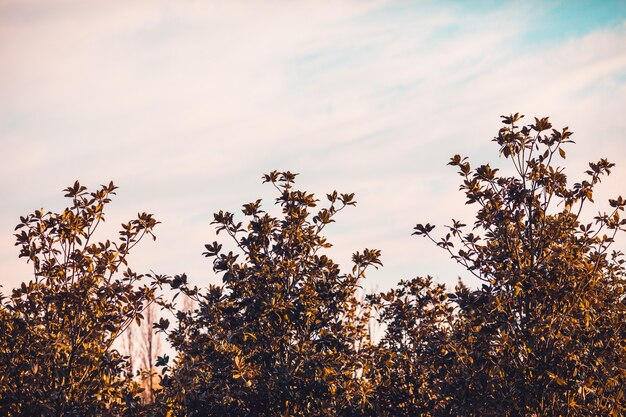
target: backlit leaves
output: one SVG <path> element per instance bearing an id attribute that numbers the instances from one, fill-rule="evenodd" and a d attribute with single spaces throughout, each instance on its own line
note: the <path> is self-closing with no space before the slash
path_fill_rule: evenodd
<path id="1" fill-rule="evenodd" d="M 554 156 L 566 158 L 565 144 L 573 143 L 569 129 L 554 130 L 547 118 L 536 119 L 533 125 L 518 127 L 523 116 L 516 114 L 502 118 L 504 125 L 495 139 L 503 156 L 511 161 L 514 175 L 504 175 L 485 164 L 471 171 L 469 163 L 458 155 L 451 159 L 450 165 L 457 167 L 468 204 L 477 204 L 478 209 L 472 232 L 463 233 L 465 225 L 455 220 L 447 227 L 450 233 L 438 238 L 431 235 L 433 226 L 416 225 L 415 234 L 424 236 L 449 253 L 451 257 L 484 283 L 481 288 L 471 290 L 461 284 L 450 297 L 456 305 L 452 321 L 438 332 L 448 328 L 451 336 L 441 347 L 455 352 L 453 361 L 448 363 L 441 391 L 434 390 L 432 395 L 442 395 L 446 403 L 446 411 L 441 415 L 560 415 L 564 416 L 623 415 L 626 411 L 623 399 L 626 376 L 619 366 L 626 356 L 625 304 L 626 290 L 622 253 L 608 253 L 618 232 L 625 231 L 626 224 L 619 215 L 625 204 L 621 197 L 609 201 L 612 212 L 598 214 L 591 222 L 582 222 L 581 215 L 583 206 L 593 202 L 594 190 L 604 175 L 609 175 L 614 165 L 605 159 L 590 163 L 587 178 L 569 187 L 562 167 L 555 166 Z"/>
<path id="2" fill-rule="evenodd" d="M 509 168 L 489 164 L 471 165 L 467 158 L 454 154 L 449 163 L 461 176 L 460 190 L 476 212 L 473 223 L 452 219 L 438 236 L 433 224 L 417 224 L 413 231 L 444 250 L 479 283 L 472 289 L 460 281 L 452 290 L 430 277 L 416 277 L 380 293 L 361 296 L 365 271 L 382 266 L 380 250 L 365 249 L 352 254 L 352 269 L 345 273 L 324 251 L 331 246 L 323 232 L 344 208 L 355 205 L 354 194 L 333 191 L 320 201 L 314 194 L 296 188 L 297 173 L 272 171 L 261 178 L 276 189 L 275 214 L 258 199 L 243 205 L 240 215 L 220 210 L 210 222 L 224 241 L 205 244 L 203 254 L 222 283 L 200 288 L 191 285 L 187 275 L 150 275 L 151 284 L 139 286 L 142 275 L 128 268 L 128 254 L 146 236 L 154 238 L 153 229 L 159 223 L 147 212 L 122 225 L 117 239 L 95 241 L 95 230 L 104 219 L 104 208 L 117 188 L 110 183 L 91 193 L 77 181 L 63 191 L 72 204 L 58 214 L 41 209 L 21 218 L 14 232 L 20 256 L 33 266 L 33 279 L 0 296 L 0 415 L 333 416 L 510 416 L 626 416 L 626 259 L 612 246 L 626 225 L 623 215 L 626 202 L 621 196 L 609 200 L 609 209 L 585 220 L 586 207 L 595 203 L 596 188 L 615 165 L 604 158 L 591 163 L 580 180 L 572 182 L 561 165 L 573 135 L 567 127 L 557 131 L 546 116 L 522 126 L 523 114 L 502 115 L 503 125 L 494 139 Z M 111 345 L 130 323 L 143 320 L 142 309 L 154 299 L 173 316 L 154 321 L 153 329 L 166 335 L 176 355 L 157 357 L 162 388 L 151 408 L 140 406 L 137 386 L 127 374 L 126 360 Z M 158 299 L 154 292 L 166 284 L 174 293 L 170 300 Z M 177 309 L 175 302 L 192 299 L 193 307 Z"/>
<path id="3" fill-rule="evenodd" d="M 154 238 L 153 229 L 158 222 L 150 214 L 142 213 L 122 227 L 119 240 L 93 241 L 98 225 L 105 220 L 104 208 L 117 188 L 112 182 L 91 193 L 77 181 L 63 191 L 72 204 L 60 213 L 47 212 L 42 209 L 23 217 L 15 229 L 16 244 L 20 249 L 19 255 L 33 265 L 34 279 L 13 290 L 11 297 L 0 303 L 0 415 L 56 415 L 71 416 L 94 415 L 121 415 L 132 410 L 139 414 L 138 386 L 126 376 L 126 359 L 112 347 L 113 342 L 128 325 L 141 318 L 141 312 L 155 296 L 155 287 L 137 285 L 143 276 L 128 268 L 127 257 L 133 247 L 146 235 Z"/>
<path id="4" fill-rule="evenodd" d="M 207 244 L 203 255 L 212 261 L 214 272 L 221 276 L 223 284 L 198 291 L 170 278 L 171 286 L 196 300 L 199 309 L 191 313 L 177 312 L 178 327 L 169 332 L 169 339 L 179 356 L 177 363 L 163 379 L 164 392 L 159 405 L 177 415 L 303 416 L 355 415 L 371 408 L 372 385 L 363 376 L 366 349 L 370 347 L 367 335 L 368 316 L 357 296 L 360 281 L 368 268 L 381 266 L 380 250 L 366 249 L 353 255 L 354 267 L 351 274 L 345 274 L 322 250 L 331 246 L 321 232 L 344 207 L 355 205 L 354 194 L 327 193 L 328 206 L 322 208 L 313 194 L 293 188 L 296 174 L 275 171 L 263 176 L 263 182 L 271 183 L 279 193 L 276 201 L 281 213 L 276 217 L 260 209 L 261 201 L 245 204 L 242 211 L 247 221 L 239 223 L 233 214 L 221 211 L 215 214 L 213 223 L 218 231 L 227 231 L 234 248 L 224 250 L 221 242 Z"/>

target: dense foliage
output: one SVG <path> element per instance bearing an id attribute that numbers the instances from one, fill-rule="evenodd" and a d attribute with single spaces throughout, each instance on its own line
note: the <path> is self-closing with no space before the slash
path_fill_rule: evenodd
<path id="1" fill-rule="evenodd" d="M 458 168 L 467 202 L 479 206 L 471 232 L 460 221 L 453 221 L 444 237 L 439 240 L 432 238 L 432 225 L 416 225 L 416 234 L 428 236 L 484 284 L 474 292 L 460 286 L 453 296 L 457 307 L 453 333 L 456 360 L 448 379 L 452 415 L 622 416 L 626 414 L 626 284 L 621 253 L 609 251 L 617 233 L 626 229 L 626 221 L 620 217 L 626 203 L 621 197 L 610 201 L 612 212 L 599 214 L 590 221 L 581 219 L 584 205 L 593 202 L 593 190 L 614 165 L 605 159 L 589 164 L 585 179 L 569 187 L 563 168 L 555 166 L 555 158 L 565 158 L 564 144 L 571 143 L 571 132 L 566 128 L 559 131 L 553 129 L 547 118 L 535 119 L 535 123 L 521 128 L 516 125 L 523 116 L 517 114 L 503 118 L 504 125 L 495 139 L 503 156 L 512 162 L 514 175 L 500 175 L 497 169 L 482 165 L 472 170 L 466 159 L 455 155 L 449 164 Z"/>
<path id="2" fill-rule="evenodd" d="M 450 163 L 460 174 L 467 203 L 478 208 L 471 226 L 454 219 L 440 238 L 431 224 L 417 224 L 415 234 L 432 240 L 481 283 L 473 289 L 460 282 L 453 290 L 425 276 L 403 281 L 389 291 L 364 297 L 361 287 L 367 268 L 381 266 L 379 250 L 366 249 L 353 255 L 353 266 L 347 273 L 328 257 L 325 229 L 345 207 L 355 205 L 353 194 L 327 193 L 325 206 L 312 194 L 295 188 L 295 173 L 271 172 L 263 180 L 276 188 L 276 214 L 264 211 L 259 200 L 243 205 L 244 221 L 239 222 L 234 214 L 221 211 L 214 215 L 213 224 L 228 240 L 205 245 L 205 254 L 223 283 L 197 289 L 185 276 L 150 275 L 150 286 L 138 286 L 140 276 L 127 267 L 128 252 L 158 223 L 146 213 L 122 227 L 120 242 L 91 243 L 95 229 L 104 218 L 103 209 L 115 189 L 112 183 L 91 194 L 77 183 L 65 190 L 73 205 L 59 214 L 38 212 L 22 218 L 16 235 L 21 255 L 34 265 L 34 279 L 0 301 L 0 415 L 19 415 L 320 416 L 626 416 L 626 280 L 623 255 L 611 249 L 618 234 L 626 229 L 624 198 L 609 200 L 610 212 L 584 218 L 594 203 L 594 190 L 615 165 L 604 159 L 590 164 L 584 179 L 571 185 L 557 161 L 566 157 L 564 147 L 572 142 L 569 129 L 554 130 L 547 118 L 535 119 L 533 124 L 518 126 L 523 116 L 509 115 L 494 140 L 509 166 L 508 173 L 485 164 L 472 169 L 467 159 L 455 154 Z M 151 404 L 142 403 L 137 379 L 128 371 L 130 358 L 120 355 L 112 344 L 132 322 L 143 319 L 141 312 L 154 300 L 171 315 L 152 320 L 154 329 L 164 333 L 175 355 L 156 358 L 162 379 L 150 389 Z M 165 283 L 175 291 L 171 300 L 158 299 L 154 291 Z M 380 322 L 381 338 L 373 338 L 368 330 L 374 321 Z M 184 298 L 185 306 L 177 308 L 175 298 Z"/>
<path id="3" fill-rule="evenodd" d="M 173 278 L 170 283 L 195 299 L 199 308 L 189 313 L 178 312 L 179 326 L 168 335 L 179 356 L 172 371 L 163 382 L 162 402 L 177 415 L 302 416 L 354 415 L 367 406 L 372 387 L 363 376 L 364 352 L 368 347 L 367 324 L 369 317 L 357 298 L 358 283 L 368 266 L 380 264 L 378 251 L 366 249 L 353 255 L 354 264 L 351 273 L 342 273 L 338 265 L 321 252 L 330 246 L 321 232 L 344 207 L 354 205 L 353 195 L 332 193 L 327 195 L 329 206 L 312 213 L 319 203 L 313 194 L 293 189 L 295 174 L 272 172 L 263 178 L 278 190 L 277 203 L 283 211 L 279 218 L 262 210 L 260 200 L 244 205 L 243 213 L 248 219 L 246 226 L 236 222 L 232 213 L 220 212 L 213 216 L 218 232 L 226 232 L 234 242 L 237 252 L 223 251 L 221 243 L 208 244 L 204 255 L 213 260 L 213 270 L 223 276 L 223 286 L 211 286 L 205 291 L 189 288 L 182 277 Z"/>
<path id="4" fill-rule="evenodd" d="M 11 416 L 35 416 L 39 415 L 70 416 L 135 414 L 137 386 L 125 373 L 125 360 L 111 345 L 130 323 L 142 318 L 141 311 L 154 297 L 154 287 L 136 285 L 141 276 L 127 267 L 127 258 L 134 246 L 145 236 L 154 236 L 152 231 L 157 222 L 150 214 L 142 213 L 134 220 L 122 225 L 119 241 L 92 242 L 94 234 L 104 218 L 104 208 L 117 188 L 112 183 L 90 193 L 77 182 L 65 191 L 72 204 L 60 213 L 37 211 L 20 219 L 21 223 L 17 225 L 16 243 L 20 248 L 20 255 L 32 263 L 34 280 L 15 289 L 0 305 L 0 414 Z"/>
<path id="5" fill-rule="evenodd" d="M 447 408 L 450 397 L 448 389 L 450 369 L 457 358 L 452 343 L 452 329 L 454 322 L 454 308 L 443 284 L 434 285 L 431 277 L 423 278 L 419 277 L 408 281 L 401 281 L 398 287 L 382 294 L 368 296 L 370 304 L 378 314 L 378 320 L 386 326 L 385 333 L 374 351 L 368 375 L 373 382 L 375 388 L 374 399 L 374 416 L 429 416 L 448 415 Z"/>

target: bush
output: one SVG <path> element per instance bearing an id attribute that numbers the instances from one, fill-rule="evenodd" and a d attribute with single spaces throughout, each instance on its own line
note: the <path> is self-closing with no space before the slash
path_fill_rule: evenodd
<path id="1" fill-rule="evenodd" d="M 119 241 L 91 242 L 99 224 L 104 221 L 104 208 L 117 188 L 112 183 L 90 193 L 77 182 L 65 191 L 72 204 L 61 213 L 37 211 L 20 219 L 16 236 L 21 256 L 33 264 L 34 280 L 15 289 L 9 298 L 0 302 L 0 414 L 9 416 L 28 415 L 70 416 L 135 414 L 137 406 L 137 387 L 125 374 L 125 358 L 112 348 L 113 343 L 129 324 L 142 318 L 141 311 L 154 297 L 154 287 L 136 286 L 141 276 L 127 267 L 127 259 L 132 248 L 146 235 L 154 237 L 152 230 L 157 223 L 151 215 L 142 212 L 136 219 L 122 225 Z"/>
<path id="2" fill-rule="evenodd" d="M 205 291 L 188 287 L 184 275 L 168 280 L 173 287 L 194 298 L 199 308 L 192 312 L 178 312 L 178 327 L 169 334 L 169 339 L 179 356 L 173 369 L 163 380 L 164 391 L 161 400 L 165 408 L 174 409 L 174 415 L 301 416 L 355 415 L 368 406 L 372 391 L 370 383 L 362 377 L 365 351 L 369 345 L 367 330 L 368 315 L 357 297 L 358 284 L 368 267 L 380 265 L 378 250 L 366 250 L 353 256 L 354 265 L 351 273 L 345 274 L 322 250 L 331 246 L 321 233 L 340 210 L 355 204 L 352 194 L 328 193 L 329 206 L 312 213 L 319 203 L 313 195 L 293 188 L 295 174 L 273 172 L 263 177 L 278 191 L 277 203 L 283 212 L 279 218 L 262 211 L 260 200 L 242 206 L 247 225 L 235 221 L 233 214 L 221 211 L 213 216 L 218 232 L 226 232 L 237 247 L 235 252 L 223 250 L 222 244 L 215 242 L 206 246 L 205 256 L 213 260 L 213 270 L 223 276 L 223 286 L 211 286 Z"/>
<path id="3" fill-rule="evenodd" d="M 417 225 L 415 234 L 427 236 L 483 283 L 481 288 L 472 291 L 461 285 L 451 296 L 457 306 L 453 334 L 455 364 L 449 367 L 447 395 L 451 397 L 451 415 L 556 416 L 626 415 L 626 285 L 622 253 L 609 251 L 616 235 L 626 229 L 626 221 L 620 217 L 626 203 L 621 197 L 610 201 L 611 212 L 599 214 L 589 221 L 581 218 L 584 206 L 593 203 L 593 190 L 614 165 L 605 159 L 590 164 L 584 180 L 569 186 L 563 168 L 556 166 L 556 159 L 567 157 L 563 147 L 572 141 L 569 129 L 555 130 L 546 118 L 535 119 L 535 123 L 519 128 L 517 124 L 523 116 L 516 114 L 503 119 L 504 126 L 494 140 L 500 148 L 500 154 L 512 163 L 513 175 L 501 175 L 497 169 L 484 164 L 472 170 L 466 159 L 456 155 L 449 164 L 458 168 L 467 203 L 479 206 L 472 229 L 458 221 L 453 221 L 444 237 L 438 240 L 432 236 L 433 225 Z"/>

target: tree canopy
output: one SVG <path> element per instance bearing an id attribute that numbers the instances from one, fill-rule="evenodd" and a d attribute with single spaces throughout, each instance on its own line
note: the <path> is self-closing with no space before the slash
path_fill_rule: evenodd
<path id="1" fill-rule="evenodd" d="M 354 415 L 368 406 L 372 386 L 363 376 L 364 353 L 369 347 L 367 329 L 368 315 L 357 296 L 358 285 L 368 267 L 380 265 L 379 251 L 368 249 L 354 253 L 352 271 L 346 274 L 322 252 L 331 245 L 321 233 L 340 211 L 355 204 L 352 194 L 329 193 L 326 197 L 329 206 L 318 208 L 319 202 L 314 195 L 294 188 L 295 174 L 288 172 L 273 172 L 264 176 L 264 181 L 273 185 L 278 193 L 276 204 L 282 209 L 279 217 L 262 210 L 260 199 L 244 205 L 242 212 L 247 219 L 246 224 L 236 221 L 234 214 L 220 211 L 213 216 L 217 232 L 225 232 L 231 239 L 235 251 L 225 251 L 221 243 L 206 244 L 204 255 L 213 261 L 213 270 L 222 275 L 223 286 L 210 286 L 205 292 L 188 286 L 185 277 L 173 277 L 170 284 L 195 300 L 199 308 L 191 312 L 178 312 L 178 327 L 169 334 L 169 339 L 179 355 L 173 369 L 164 381 L 163 403 L 178 415 L 301 416 Z"/>
<path id="2" fill-rule="evenodd" d="M 615 166 L 605 158 L 591 163 L 581 179 L 571 183 L 561 163 L 573 138 L 569 128 L 554 129 L 547 117 L 523 126 L 521 114 L 503 116 L 503 125 L 493 140 L 509 168 L 498 169 L 488 164 L 472 167 L 468 159 L 455 154 L 448 163 L 458 171 L 466 203 L 477 208 L 472 222 L 453 219 L 439 236 L 432 224 L 416 224 L 414 232 L 442 249 L 480 283 L 472 288 L 462 282 L 450 289 L 429 276 L 401 280 L 397 286 L 378 294 L 364 294 L 363 285 L 367 268 L 382 266 L 380 251 L 371 248 L 355 252 L 347 271 L 328 257 L 327 227 L 341 217 L 338 213 L 355 204 L 354 194 L 332 192 L 320 198 L 296 187 L 296 173 L 274 171 L 263 176 L 263 182 L 274 187 L 277 195 L 273 211 L 258 200 L 243 205 L 241 216 L 219 210 L 211 222 L 225 239 L 205 245 L 205 255 L 222 284 L 197 288 L 185 274 L 170 276 L 151 273 L 145 277 L 129 268 L 129 252 L 159 223 L 146 212 L 122 226 L 118 240 L 95 241 L 95 231 L 104 219 L 104 208 L 117 188 L 111 183 L 91 193 L 77 182 L 64 191 L 71 204 L 59 214 L 40 210 L 21 218 L 15 234 L 20 255 L 33 265 L 33 279 L 0 300 L 0 410 L 3 415 L 77 416 L 81 415 L 246 416 L 568 416 L 626 416 L 626 280 L 623 254 L 613 248 L 617 237 L 626 229 L 625 200 L 617 196 L 595 215 L 586 217 L 595 204 L 594 191 Z M 131 358 L 118 352 L 114 343 L 152 302 L 164 311 L 159 319 L 148 318 L 155 331 L 165 333 L 172 353 L 157 357 L 161 384 L 150 384 L 150 393 L 142 397 L 139 382 L 130 369 Z M 381 338 L 371 336 L 372 322 L 380 324 Z M 172 295 L 156 293 L 166 284 Z M 177 298 L 187 300 L 179 309 Z"/>
<path id="3" fill-rule="evenodd" d="M 158 222 L 150 214 L 142 213 L 135 219 L 123 224 L 117 240 L 93 241 L 98 226 L 105 220 L 104 209 L 117 188 L 112 182 L 91 193 L 77 182 L 63 191 L 72 204 L 60 213 L 45 212 L 41 209 L 21 218 L 16 228 L 16 245 L 20 247 L 20 255 L 33 265 L 33 280 L 16 288 L 8 298 L 0 300 L 0 409 L 2 415 L 43 415 L 68 416 L 133 414 L 138 404 L 136 400 L 137 388 L 131 378 L 126 375 L 125 358 L 113 347 L 113 343 L 131 322 L 142 319 L 141 311 L 154 299 L 155 285 L 137 286 L 142 276 L 128 268 L 128 255 L 144 236 L 154 237 L 153 230 Z"/>
<path id="4" fill-rule="evenodd" d="M 564 146 L 572 142 L 569 128 L 555 130 L 547 118 L 536 119 L 531 125 L 517 126 L 523 116 L 516 114 L 503 118 L 504 125 L 494 140 L 500 148 L 500 154 L 512 163 L 513 175 L 503 175 L 487 164 L 472 169 L 466 158 L 455 155 L 449 163 L 458 169 L 468 204 L 477 205 L 476 220 L 470 230 L 462 222 L 453 220 L 444 236 L 438 239 L 432 236 L 434 226 L 417 224 L 415 234 L 428 237 L 482 282 L 482 286 L 474 291 L 460 285 L 452 296 L 457 307 L 452 328 L 457 360 L 449 375 L 452 409 L 456 415 L 552 415 L 557 416 L 624 415 L 626 382 L 626 289 L 622 253 L 609 251 L 617 234 L 626 229 L 626 220 L 620 217 L 626 203 L 621 197 L 609 201 L 611 211 L 587 220 L 580 217 L 585 205 L 593 203 L 593 193 L 603 176 L 609 175 L 614 165 L 605 159 L 590 163 L 585 178 L 569 186 L 564 169 L 555 162 L 566 157 Z"/>

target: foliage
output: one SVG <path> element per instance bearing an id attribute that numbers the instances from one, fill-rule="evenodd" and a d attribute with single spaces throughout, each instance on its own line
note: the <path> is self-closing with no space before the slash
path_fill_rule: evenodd
<path id="1" fill-rule="evenodd" d="M 454 324 L 455 365 L 450 367 L 447 379 L 453 400 L 452 415 L 622 416 L 626 414 L 626 283 L 621 252 L 609 252 L 617 233 L 625 229 L 626 221 L 620 217 L 626 203 L 621 197 L 610 201 L 611 213 L 598 213 L 591 221 L 583 221 L 582 216 L 584 206 L 593 202 L 593 190 L 614 165 L 605 159 L 589 164 L 585 179 L 570 187 L 563 168 L 555 166 L 555 158 L 565 158 L 564 145 L 572 142 L 570 130 L 553 130 L 547 118 L 535 119 L 535 123 L 521 128 L 516 125 L 523 116 L 516 114 L 503 119 L 504 126 L 494 140 L 500 146 L 500 154 L 513 163 L 514 175 L 507 176 L 486 164 L 472 170 L 466 159 L 456 155 L 449 164 L 458 168 L 468 204 L 479 205 L 472 231 L 467 232 L 464 224 L 453 220 L 446 235 L 438 240 L 432 236 L 433 225 L 416 225 L 416 234 L 427 236 L 485 284 L 473 291 L 461 285 L 452 296 L 458 308 Z"/>
<path id="2" fill-rule="evenodd" d="M 232 250 L 215 241 L 204 248 L 223 284 L 200 289 L 189 284 L 185 275 L 150 275 L 151 285 L 139 287 L 141 276 L 126 266 L 130 250 L 159 223 L 146 213 L 122 226 L 119 242 L 91 243 L 115 187 L 112 183 L 91 194 L 77 182 L 65 190 L 73 204 L 60 214 L 38 211 L 21 219 L 16 236 L 21 255 L 34 265 L 34 280 L 14 290 L 9 299 L 0 299 L 0 415 L 33 415 L 304 416 L 530 416 L 626 416 L 626 280 L 623 255 L 611 247 L 618 234 L 626 229 L 623 197 L 609 200 L 611 211 L 585 220 L 599 182 L 615 166 L 605 159 L 589 164 L 585 179 L 571 185 L 557 160 L 567 157 L 563 147 L 572 142 L 569 129 L 554 130 L 546 117 L 519 128 L 520 114 L 508 116 L 494 141 L 511 167 L 508 175 L 486 164 L 473 169 L 467 159 L 455 154 L 449 163 L 458 169 L 467 203 L 478 207 L 472 226 L 453 219 L 442 238 L 435 237 L 432 224 L 417 224 L 414 234 L 427 237 L 481 282 L 479 288 L 468 288 L 461 281 L 453 291 L 425 276 L 402 282 L 394 289 L 362 299 L 360 284 L 368 268 L 380 266 L 380 251 L 367 249 L 354 254 L 352 272 L 346 273 L 324 253 L 331 246 L 322 233 L 340 211 L 355 204 L 353 194 L 330 193 L 323 208 L 314 195 L 294 188 L 296 174 L 276 171 L 262 177 L 278 191 L 276 203 L 282 213 L 275 216 L 262 210 L 261 199 L 243 206 L 245 225 L 228 212 L 215 213 L 213 224 L 230 238 Z M 165 333 L 177 356 L 171 365 L 167 354 L 157 358 L 155 365 L 163 368 L 153 404 L 143 408 L 129 362 L 111 346 L 133 321 L 142 322 L 142 311 L 154 300 L 175 314 L 173 330 L 168 319 L 147 317 L 144 322 Z M 381 341 L 372 341 L 367 328 L 374 316 L 385 330 Z M 152 376 L 153 333 L 145 333 L 147 375 Z M 155 290 L 166 283 L 176 292 L 171 301 L 156 299 Z M 187 303 L 178 311 L 173 301 L 181 295 Z"/>
<path id="3" fill-rule="evenodd" d="M 385 334 L 374 352 L 369 374 L 375 388 L 375 415 L 400 417 L 407 416 L 434 416 L 444 414 L 449 399 L 445 392 L 447 371 L 453 360 L 451 337 L 454 309 L 443 284 L 434 285 L 430 277 L 423 278 L 419 277 L 408 281 L 401 281 L 398 287 L 382 294 L 368 296 L 369 303 L 378 314 L 378 321 L 386 325 Z"/>
<path id="4" fill-rule="evenodd" d="M 125 359 L 111 345 L 128 325 L 142 319 L 141 310 L 154 298 L 154 287 L 138 287 L 137 283 L 142 277 L 127 266 L 129 252 L 146 235 L 154 237 L 153 228 L 158 223 L 150 214 L 142 213 L 134 220 L 122 225 L 119 241 L 92 242 L 94 234 L 104 218 L 104 208 L 117 188 L 111 183 L 94 192 L 89 192 L 77 182 L 64 190 L 72 205 L 59 214 L 38 210 L 22 218 L 16 228 L 16 245 L 20 246 L 20 257 L 25 257 L 33 266 L 35 279 L 13 290 L 12 295 L 0 303 L 0 414 L 9 416 L 28 415 L 44 415 L 67 416 L 136 414 L 136 387 L 125 375 Z"/>
<path id="5" fill-rule="evenodd" d="M 226 232 L 237 245 L 237 253 L 224 251 L 220 243 L 207 244 L 204 255 L 213 260 L 213 270 L 223 276 L 223 286 L 212 285 L 205 291 L 188 287 L 185 275 L 166 280 L 196 301 L 198 308 L 192 312 L 178 312 L 178 327 L 169 333 L 169 339 L 179 356 L 173 369 L 162 381 L 164 388 L 162 402 L 177 415 L 302 416 L 355 415 L 367 407 L 373 388 L 363 376 L 364 354 L 369 345 L 367 334 L 368 315 L 357 298 L 358 284 L 368 267 L 380 265 L 379 251 L 366 249 L 353 255 L 354 264 L 351 273 L 346 274 L 321 251 L 331 246 L 321 233 L 341 209 L 355 204 L 352 194 L 328 193 L 329 206 L 312 213 L 319 203 L 314 195 L 293 188 L 296 174 L 273 172 L 264 176 L 264 181 L 272 184 L 278 192 L 277 204 L 282 208 L 282 216 L 275 217 L 262 210 L 260 200 L 243 205 L 243 213 L 248 219 L 246 226 L 234 220 L 233 214 L 221 211 L 213 216 L 218 232 Z"/>

